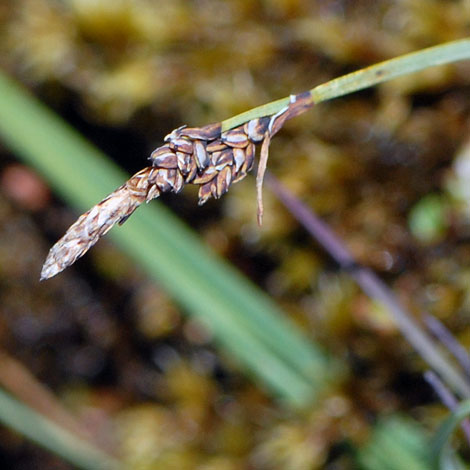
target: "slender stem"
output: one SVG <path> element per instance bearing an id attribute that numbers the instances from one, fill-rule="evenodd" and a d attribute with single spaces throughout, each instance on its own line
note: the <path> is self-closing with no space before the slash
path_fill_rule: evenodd
<path id="1" fill-rule="evenodd" d="M 414 318 L 407 313 L 391 290 L 369 269 L 358 265 L 339 237 L 305 205 L 291 193 L 272 175 L 268 174 L 265 179 L 267 184 L 291 213 L 337 262 L 343 268 L 348 271 L 368 296 L 378 301 L 387 307 L 390 313 L 394 318 L 399 328 L 410 343 L 428 364 L 445 379 L 449 386 L 465 398 L 470 397 L 470 384 L 446 357 L 440 353 L 431 337 L 422 330 Z"/>
<path id="2" fill-rule="evenodd" d="M 444 324 L 435 317 L 427 314 L 423 316 L 423 318 L 425 323 L 431 332 L 447 349 L 457 360 L 468 378 L 470 378 L 470 357 L 467 351 L 463 345 L 459 343 L 449 330 L 444 325 Z"/>
<path id="3" fill-rule="evenodd" d="M 429 67 L 450 63 L 470 58 L 470 39 L 461 39 L 407 54 L 382 62 L 338 78 L 318 86 L 311 90 L 312 95 L 315 103 L 326 101 L 353 92 L 390 80 L 399 76 L 405 75 L 425 69 Z"/>
<path id="4" fill-rule="evenodd" d="M 348 94 L 390 80 L 399 76 L 408 74 L 422 70 L 432 66 L 441 65 L 467 59 L 470 59 L 470 39 L 461 39 L 407 54 L 391 59 L 332 80 L 313 88 L 310 93 L 315 104 Z M 252 109 L 230 118 L 222 122 L 222 132 L 235 127 L 253 119 L 274 114 L 289 104 L 289 96 Z"/>
<path id="5" fill-rule="evenodd" d="M 260 117 L 269 116 L 275 114 L 285 107 L 289 104 L 289 96 L 269 103 L 256 107 L 237 115 L 225 120 L 221 122 L 222 127 L 222 131 L 228 130 L 243 124 L 253 119 Z"/>

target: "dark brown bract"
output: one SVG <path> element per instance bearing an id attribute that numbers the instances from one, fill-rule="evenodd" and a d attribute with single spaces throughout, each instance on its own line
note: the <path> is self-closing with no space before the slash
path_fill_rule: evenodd
<path id="1" fill-rule="evenodd" d="M 250 138 L 247 131 L 247 126 L 243 125 L 222 133 L 220 124 L 212 124 L 201 128 L 187 128 L 183 127 L 175 130 L 165 138 L 166 144 L 152 152 L 150 159 L 156 171 L 156 177 L 150 179 L 158 188 L 152 192 L 151 198 L 157 197 L 160 192 L 171 190 L 178 192 L 184 184 L 190 183 L 199 185 L 199 205 L 204 204 L 210 197 L 219 198 L 227 191 L 231 184 L 242 180 L 253 167 L 255 152 L 255 141 Z M 263 135 L 267 130 L 269 119 L 263 118 L 250 121 L 252 129 L 256 129 L 257 135 Z M 164 172 L 162 177 L 158 177 L 165 169 L 170 171 Z"/>

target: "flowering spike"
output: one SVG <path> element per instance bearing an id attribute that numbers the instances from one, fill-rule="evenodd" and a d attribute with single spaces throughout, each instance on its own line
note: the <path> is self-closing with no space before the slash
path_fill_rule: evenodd
<path id="1" fill-rule="evenodd" d="M 185 184 L 193 183 L 199 185 L 199 205 L 204 204 L 210 197 L 219 198 L 229 189 L 230 185 L 243 179 L 252 168 L 255 155 L 255 145 L 263 142 L 257 180 L 258 220 L 261 224 L 263 210 L 262 199 L 262 184 L 268 156 L 268 149 L 271 138 L 282 126 L 286 120 L 298 115 L 312 105 L 311 95 L 307 93 L 291 96 L 290 104 L 272 116 L 257 118 L 225 132 L 221 132 L 222 127 L 220 123 L 211 124 L 200 128 L 189 128 L 183 126 L 173 131 L 165 137 L 165 144 L 151 153 L 150 160 L 153 166 L 145 168 L 134 175 L 123 185 L 81 216 L 68 230 L 64 236 L 51 248 L 41 272 L 41 280 L 52 277 L 72 264 L 83 255 L 105 234 L 116 224 L 122 224 L 142 203 L 158 197 L 163 192 L 168 191 L 179 192 Z"/>

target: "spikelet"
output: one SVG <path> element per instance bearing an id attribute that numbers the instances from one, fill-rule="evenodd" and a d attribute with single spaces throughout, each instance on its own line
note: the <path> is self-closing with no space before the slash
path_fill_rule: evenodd
<path id="1" fill-rule="evenodd" d="M 47 279 L 57 274 L 73 263 L 85 253 L 105 234 L 117 223 L 123 223 L 147 197 L 149 193 L 149 176 L 154 169 L 149 167 L 137 173 L 124 184 L 88 211 L 79 217 L 77 221 L 68 229 L 66 233 L 51 249 L 41 271 L 41 280 Z"/>
<path id="2" fill-rule="evenodd" d="M 211 124 L 200 128 L 179 127 L 164 138 L 165 144 L 153 151 L 149 158 L 153 166 L 145 168 L 134 175 L 123 185 L 81 216 L 67 231 L 65 235 L 51 248 L 41 272 L 41 281 L 52 277 L 72 264 L 83 255 L 105 234 L 117 223 L 122 224 L 143 203 L 156 198 L 163 192 L 171 191 L 177 193 L 187 184 L 199 184 L 199 206 L 212 197 L 217 199 L 227 192 L 230 186 L 244 178 L 254 165 L 256 144 L 262 144 L 257 180 L 258 221 L 261 225 L 263 212 L 262 197 L 262 185 L 268 157 L 268 149 L 271 138 L 280 130 L 285 121 L 303 112 L 313 105 L 310 92 L 291 96 L 290 104 L 274 115 L 254 119 L 238 127 L 222 132 L 220 123 Z"/>

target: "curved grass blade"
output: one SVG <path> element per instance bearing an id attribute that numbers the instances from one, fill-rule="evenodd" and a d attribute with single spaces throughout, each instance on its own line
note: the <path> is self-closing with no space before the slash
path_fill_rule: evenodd
<path id="1" fill-rule="evenodd" d="M 458 469 L 461 468 L 461 464 L 457 461 L 451 452 L 447 444 L 450 437 L 464 419 L 470 416 L 470 400 L 466 400 L 461 403 L 450 415 L 443 423 L 433 438 L 431 446 L 432 450 L 432 454 L 436 463 L 435 468 L 439 470 L 450 468 Z"/>

